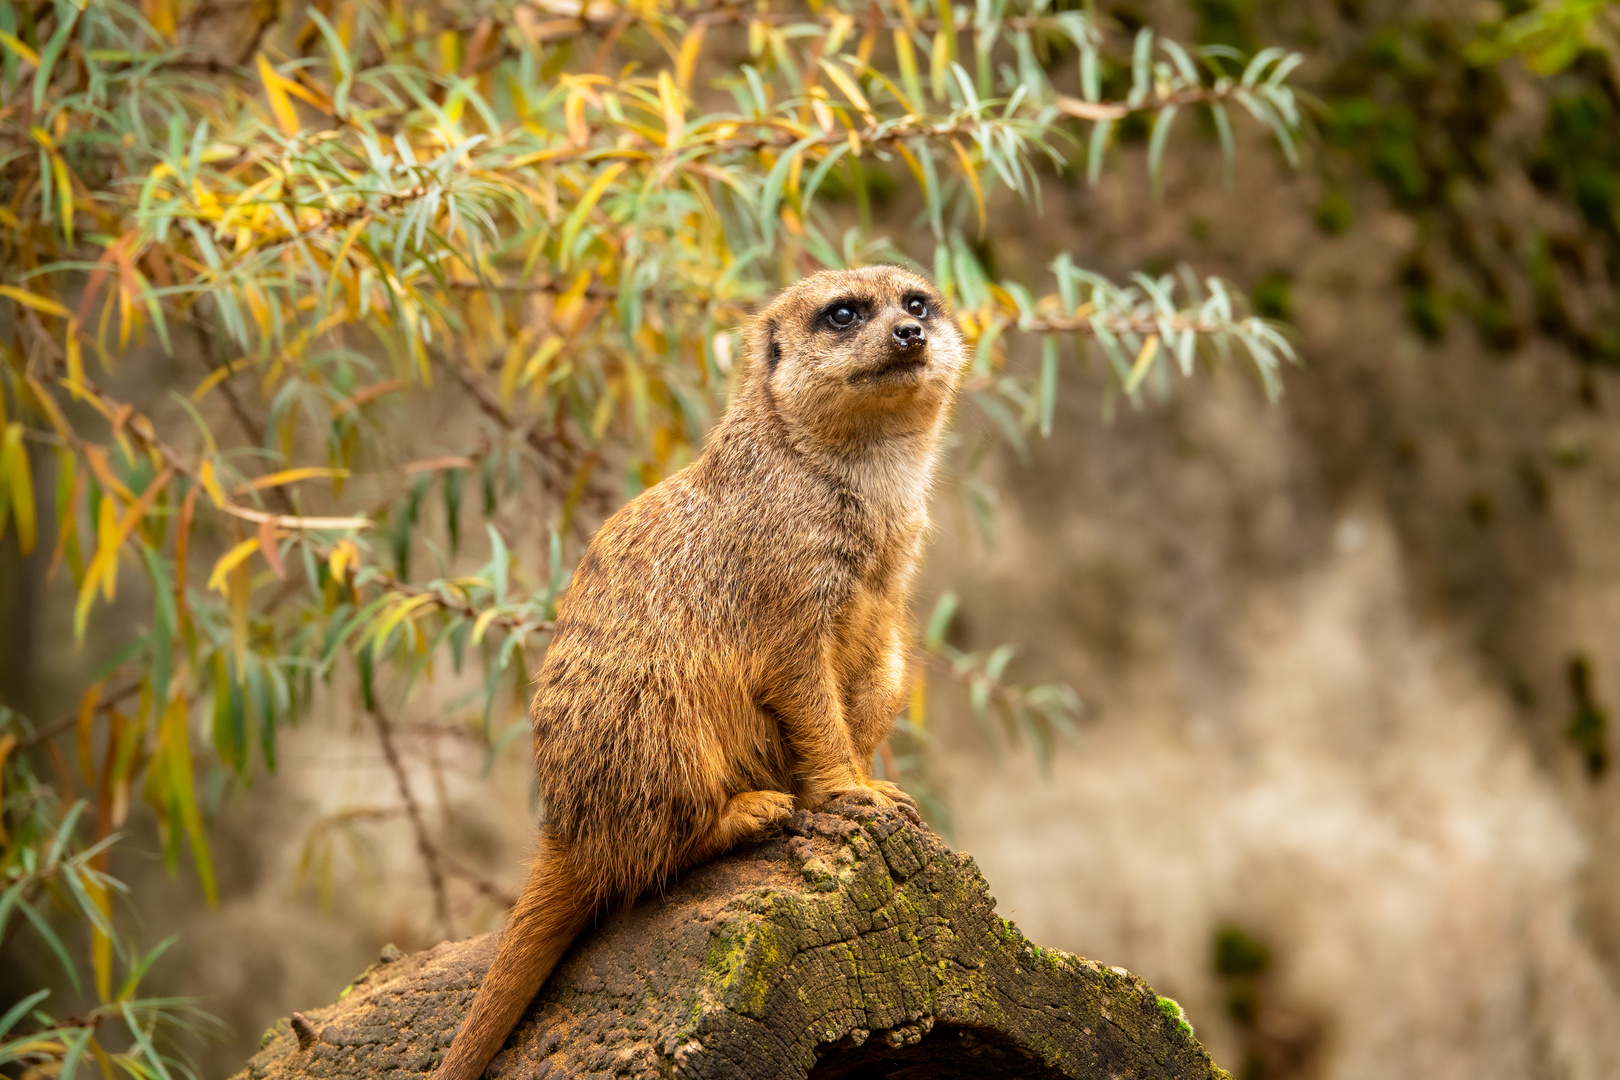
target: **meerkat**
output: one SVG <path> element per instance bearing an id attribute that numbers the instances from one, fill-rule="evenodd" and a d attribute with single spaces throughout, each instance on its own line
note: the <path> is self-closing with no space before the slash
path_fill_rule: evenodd
<path id="1" fill-rule="evenodd" d="M 474 1004 L 436 1074 L 439 1080 L 472 1080 L 482 1074 L 570 944 L 601 912 L 761 833 L 799 806 L 811 809 L 842 793 L 863 791 L 884 807 L 911 800 L 898 786 L 870 775 L 873 752 L 886 737 L 907 693 L 910 589 L 928 524 L 927 500 L 947 418 L 966 360 L 963 336 L 937 290 L 925 278 L 897 267 L 820 272 L 785 290 L 751 323 L 738 392 L 697 460 L 615 512 L 592 539 L 562 600 L 532 706 L 536 769 L 544 810 L 536 856 Z"/>

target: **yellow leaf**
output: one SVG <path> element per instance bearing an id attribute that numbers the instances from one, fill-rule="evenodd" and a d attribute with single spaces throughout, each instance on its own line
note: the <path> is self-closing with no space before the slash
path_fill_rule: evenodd
<path id="1" fill-rule="evenodd" d="M 523 369 L 521 348 L 519 342 L 514 342 L 507 350 L 503 363 L 499 380 L 498 392 L 503 406 L 511 408 L 518 384 L 519 377 Z"/>
<path id="2" fill-rule="evenodd" d="M 92 565 L 92 571 L 96 570 L 96 563 L 100 562 L 100 573 L 91 573 L 92 580 L 98 579 L 105 601 L 115 600 L 117 576 L 117 553 L 120 543 L 115 504 L 110 497 L 104 496 L 99 506 L 97 526 L 98 546 L 97 556 Z"/>
<path id="3" fill-rule="evenodd" d="M 1151 367 L 1160 343 L 1158 335 L 1149 335 L 1138 355 L 1128 375 L 1123 387 L 1127 394 L 1134 392 L 1141 384 Z"/>
<path id="4" fill-rule="evenodd" d="M 481 613 L 475 622 L 471 639 L 472 643 L 475 647 L 480 644 L 490 624 L 499 614 L 499 608 L 490 608 Z"/>
<path id="5" fill-rule="evenodd" d="M 271 110 L 283 134 L 289 137 L 296 135 L 301 127 L 296 110 L 287 94 L 285 87 L 287 80 L 274 71 L 265 55 L 261 52 L 257 59 L 257 68 L 266 93 Z"/>
<path id="6" fill-rule="evenodd" d="M 54 151 L 50 154 L 53 174 L 57 187 L 61 213 L 61 222 L 66 243 L 72 244 L 73 236 L 74 198 L 70 172 L 64 158 Z"/>
<path id="7" fill-rule="evenodd" d="M 299 98 L 327 115 L 333 115 L 334 111 L 332 103 L 321 94 L 301 83 L 292 79 L 281 78 L 282 89 L 287 93 Z"/>
<path id="8" fill-rule="evenodd" d="M 956 43 L 954 28 L 948 17 L 943 19 L 932 44 L 931 53 L 931 73 L 930 78 L 933 95 L 936 101 L 943 102 L 947 96 L 947 83 L 950 66 L 955 59 Z"/>
<path id="9" fill-rule="evenodd" d="M 919 113 L 922 94 L 919 72 L 912 40 L 906 30 L 897 27 L 893 32 L 893 39 L 897 61 L 906 93 L 901 103 L 909 114 L 915 115 Z"/>
<path id="10" fill-rule="evenodd" d="M 559 267 L 566 267 L 571 260 L 571 249 L 590 212 L 605 193 L 607 189 L 628 166 L 626 162 L 616 162 L 602 171 L 591 184 L 565 222 L 559 245 Z"/>
<path id="11" fill-rule="evenodd" d="M 174 473 L 166 467 L 153 480 L 139 498 L 134 500 L 121 517 L 117 517 L 115 504 L 111 496 L 104 494 L 98 511 L 98 544 L 96 553 L 82 583 L 75 610 L 74 623 L 76 638 L 82 640 L 86 619 L 97 585 L 101 586 L 105 598 L 110 602 L 115 596 L 118 552 L 130 533 L 152 506 L 159 494 L 166 489 Z"/>
<path id="12" fill-rule="evenodd" d="M 574 147 L 585 147 L 589 140 L 589 128 L 584 111 L 588 102 L 586 93 L 571 89 L 565 102 L 564 113 L 570 144 Z M 538 155 L 530 155 L 519 160 L 525 163 L 541 159 Z"/>
<path id="13" fill-rule="evenodd" d="M 24 383 L 30 391 L 41 412 L 45 414 L 57 434 L 66 445 L 73 445 L 76 441 L 75 434 L 68 424 L 55 401 L 42 384 L 30 374 L 24 374 Z"/>
<path id="14" fill-rule="evenodd" d="M 253 480 L 247 485 L 257 491 L 313 478 L 347 478 L 350 474 L 348 469 L 320 467 L 300 467 L 279 471 Z"/>
<path id="15" fill-rule="evenodd" d="M 459 66 L 461 53 L 461 42 L 459 37 L 453 30 L 443 30 L 438 36 L 437 42 L 442 73 L 447 75 L 455 72 Z"/>
<path id="16" fill-rule="evenodd" d="M 374 648 L 380 649 L 394 629 L 412 612 L 430 603 L 436 602 L 436 597 L 431 594 L 422 594 L 410 598 L 396 605 L 380 620 L 373 636 Z"/>
<path id="17" fill-rule="evenodd" d="M 579 314 L 584 296 L 593 276 L 588 269 L 578 274 L 567 290 L 558 297 L 553 307 L 552 322 L 557 325 L 570 326 L 575 322 L 575 317 Z"/>
<path id="18" fill-rule="evenodd" d="M 677 59 L 676 68 L 676 82 L 681 89 L 685 90 L 690 88 L 695 70 L 695 66 L 700 54 L 707 27 L 706 23 L 699 22 L 691 28 L 683 39 Z"/>
<path id="19" fill-rule="evenodd" d="M 71 318 L 71 312 L 57 301 L 13 286 L 0 285 L 0 294 L 43 313 L 63 318 Z"/>
<path id="20" fill-rule="evenodd" d="M 74 615 L 75 640 L 82 640 L 88 613 L 98 587 L 103 587 L 102 579 L 107 576 L 106 566 L 110 563 L 116 565 L 116 548 L 110 544 L 116 530 L 115 521 L 116 510 L 111 496 L 104 494 L 99 504 L 97 525 L 98 545 L 90 566 L 81 582 Z"/>
<path id="21" fill-rule="evenodd" d="M 143 12 L 153 28 L 167 41 L 173 41 L 177 28 L 176 5 L 175 0 L 143 0 L 142 6 Z"/>
<path id="22" fill-rule="evenodd" d="M 9 487 L 11 512 L 16 524 L 19 549 L 25 556 L 33 550 L 36 540 L 36 526 L 35 505 L 31 474 L 23 439 L 24 429 L 19 422 L 11 422 L 5 429 L 3 448 L 0 452 L 0 468 Z"/>
<path id="23" fill-rule="evenodd" d="M 862 113 L 867 115 L 871 114 L 870 104 L 853 78 L 839 66 L 823 58 L 819 61 L 826 74 L 853 105 Z"/>
<path id="24" fill-rule="evenodd" d="M 69 374 L 68 382 L 82 387 L 85 382 L 81 346 L 78 337 L 78 319 L 70 319 L 67 335 L 64 342 L 66 362 Z"/>
<path id="25" fill-rule="evenodd" d="M 198 472 L 198 480 L 216 506 L 221 508 L 226 504 L 223 490 L 217 479 L 212 461 L 204 461 L 200 466 Z"/>
<path id="26" fill-rule="evenodd" d="M 925 674 L 919 670 L 915 675 L 912 681 L 909 704 L 909 719 L 911 724 L 920 729 L 925 728 L 927 707 L 927 683 Z"/>
<path id="27" fill-rule="evenodd" d="M 59 1039 L 37 1039 L 21 1040 L 7 1045 L 7 1051 L 14 1056 L 14 1060 L 25 1060 L 27 1055 L 36 1054 L 43 1055 L 47 1060 L 61 1057 L 67 1050 L 66 1042 Z"/>
<path id="28" fill-rule="evenodd" d="M 40 57 L 35 51 L 10 33 L 0 32 L 0 42 L 16 55 L 33 66 L 37 69 L 41 63 Z"/>
<path id="29" fill-rule="evenodd" d="M 896 0 L 896 5 L 899 10 L 906 30 L 913 33 L 917 32 L 917 23 L 915 14 L 907 0 Z"/>
<path id="30" fill-rule="evenodd" d="M 526 386 L 544 378 L 551 361 L 561 353 L 564 343 L 561 337 L 552 335 L 545 340 L 523 367 L 519 385 Z"/>
<path id="31" fill-rule="evenodd" d="M 199 402 L 214 388 L 236 370 L 235 365 L 226 365 L 215 369 L 198 384 L 191 393 L 190 397 L 193 402 Z"/>
<path id="32" fill-rule="evenodd" d="M 328 304 L 340 280 L 349 286 L 344 315 L 350 322 L 359 317 L 359 267 L 349 274 L 342 273 L 351 249 L 361 232 L 371 220 L 371 214 L 365 214 L 351 225 L 331 262 L 332 274 L 327 293 Z"/>
<path id="33" fill-rule="evenodd" d="M 837 54 L 844 41 L 848 38 L 855 25 L 855 19 L 847 13 L 834 11 L 829 16 L 829 29 L 825 42 L 824 51 L 826 55 L 833 55 Z"/>
<path id="34" fill-rule="evenodd" d="M 681 92 L 667 70 L 660 70 L 658 78 L 659 93 L 666 127 L 665 147 L 673 146 L 679 139 L 684 129 L 684 104 L 681 99 Z"/>
<path id="35" fill-rule="evenodd" d="M 217 561 L 207 582 L 207 587 L 212 590 L 225 593 L 225 579 L 236 567 L 252 555 L 259 545 L 259 538 L 255 537 L 239 542 Z"/>
<path id="36" fill-rule="evenodd" d="M 907 164 L 914 176 L 921 190 L 927 192 L 927 180 L 918 160 L 903 140 L 897 140 L 892 144 Z"/>
<path id="37" fill-rule="evenodd" d="M 350 566 L 358 567 L 360 560 L 360 552 L 354 543 L 346 539 L 340 541 L 335 545 L 329 558 L 329 569 L 334 580 L 341 582 L 345 580 L 346 574 Z"/>

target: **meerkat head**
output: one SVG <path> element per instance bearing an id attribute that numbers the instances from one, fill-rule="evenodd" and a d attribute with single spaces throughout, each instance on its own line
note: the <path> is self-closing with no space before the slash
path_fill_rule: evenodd
<path id="1" fill-rule="evenodd" d="M 796 434 L 832 448 L 855 446 L 871 440 L 935 431 L 954 393 L 967 359 L 962 334 L 936 288 L 926 278 L 894 266 L 876 266 L 859 269 L 821 271 L 788 288 L 755 320 L 750 333 L 750 383 Z"/>

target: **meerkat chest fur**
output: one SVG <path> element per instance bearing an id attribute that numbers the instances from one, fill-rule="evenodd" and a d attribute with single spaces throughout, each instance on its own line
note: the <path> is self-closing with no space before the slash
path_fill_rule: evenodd
<path id="1" fill-rule="evenodd" d="M 862 589 L 884 593 L 907 589 L 918 563 L 929 524 L 928 502 L 935 469 L 936 448 L 932 439 L 906 438 L 871 448 L 862 456 L 842 463 L 837 482 L 841 498 L 840 525 L 864 555 L 858 584 Z"/>

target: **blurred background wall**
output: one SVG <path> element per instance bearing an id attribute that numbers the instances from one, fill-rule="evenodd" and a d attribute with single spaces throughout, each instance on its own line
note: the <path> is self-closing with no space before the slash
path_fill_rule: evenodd
<path id="1" fill-rule="evenodd" d="M 1303 361 L 1272 406 L 1246 371 L 1222 370 L 1105 420 L 1104 377 L 1064 376 L 1055 435 L 1021 456 L 999 442 L 972 479 L 1000 495 L 993 531 L 983 536 L 964 507 L 962 480 L 942 484 L 924 593 L 962 593 L 950 640 L 967 649 L 1019 642 L 1018 672 L 1069 682 L 1087 703 L 1080 738 L 1043 769 L 1025 747 L 991 746 L 945 694 L 931 717 L 927 778 L 948 808 L 952 840 L 978 859 L 1005 914 L 1038 941 L 1130 968 L 1182 1003 L 1219 1062 L 1247 1078 L 1620 1077 L 1620 800 L 1604 718 L 1620 694 L 1620 367 L 1614 296 L 1620 86 L 1599 49 L 1554 74 L 1464 61 L 1482 5 L 1431 0 L 1168 0 L 1099 5 L 1127 26 L 1146 20 L 1189 39 L 1300 48 L 1317 131 L 1296 171 L 1258 137 L 1242 148 L 1229 190 L 1212 134 L 1185 139 L 1168 157 L 1162 197 L 1147 190 L 1141 134 L 1095 189 L 1071 172 L 1045 175 L 1041 210 L 997 203 L 981 253 L 1000 274 L 1036 273 L 1059 250 L 1113 275 L 1185 262 L 1246 286 L 1262 313 L 1291 322 Z M 435 933 L 409 834 L 397 821 L 311 841 L 311 828 L 345 808 L 389 803 L 393 783 L 372 742 L 338 711 L 287 735 L 282 770 L 215 799 L 222 905 L 205 911 L 190 880 L 168 881 L 157 856 L 123 855 L 147 938 L 184 930 L 157 988 L 199 995 L 228 1027 L 199 1057 L 205 1076 L 234 1070 L 277 1016 L 331 999 L 387 942 L 421 948 Z M 484 771 L 481 751 L 411 727 L 419 790 L 460 856 L 514 887 L 532 827 L 523 748 Z M 7 546 L 0 558 L 0 670 L 7 695 L 52 716 L 73 665 L 63 604 Z M 457 913 L 458 934 L 497 926 L 501 908 L 493 900 Z M 883 213 L 903 231 L 913 206 L 900 184 Z M 415 711 L 458 707 L 448 684 Z"/>

